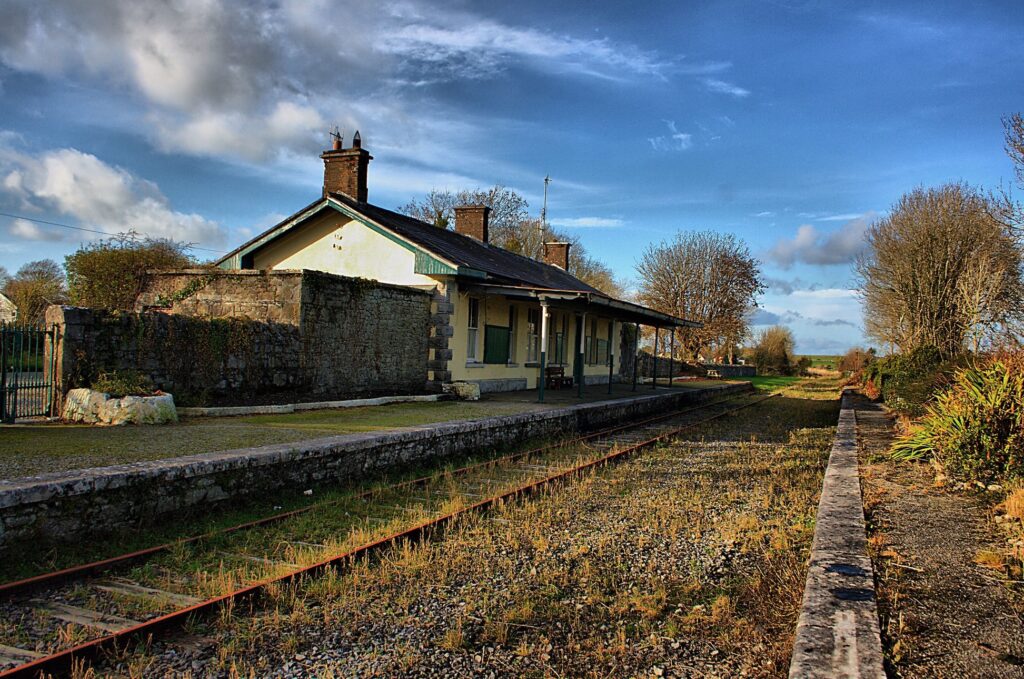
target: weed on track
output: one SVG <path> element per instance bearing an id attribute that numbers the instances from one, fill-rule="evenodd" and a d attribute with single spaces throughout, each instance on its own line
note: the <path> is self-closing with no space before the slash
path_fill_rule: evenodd
<path id="1" fill-rule="evenodd" d="M 809 398 L 779 397 L 689 433 L 686 438 L 642 453 L 625 463 L 585 476 L 530 501 L 510 503 L 489 514 L 467 517 L 437 540 L 395 548 L 381 559 L 273 591 L 270 604 L 254 615 L 226 615 L 197 632 L 209 638 L 206 644 L 165 643 L 112 660 L 105 671 L 138 676 L 731 676 L 785 676 L 803 586 L 818 494 L 838 411 L 837 384 L 821 380 L 795 394 Z"/>

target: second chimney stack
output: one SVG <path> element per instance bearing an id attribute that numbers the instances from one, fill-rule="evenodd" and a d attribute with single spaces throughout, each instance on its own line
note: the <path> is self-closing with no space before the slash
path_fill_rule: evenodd
<path id="1" fill-rule="evenodd" d="M 552 265 L 567 271 L 568 269 L 570 243 L 566 242 L 545 242 L 543 245 L 543 259 L 545 263 Z"/>
<path id="2" fill-rule="evenodd" d="M 484 205 L 467 205 L 455 207 L 455 231 L 483 242 L 487 244 L 489 233 L 489 215 L 491 208 Z"/>

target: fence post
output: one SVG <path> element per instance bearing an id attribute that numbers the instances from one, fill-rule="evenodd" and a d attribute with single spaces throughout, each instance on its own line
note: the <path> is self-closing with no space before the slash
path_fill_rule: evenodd
<path id="1" fill-rule="evenodd" d="M 7 347 L 9 332 L 9 328 L 6 323 L 0 325 L 0 422 L 8 422 L 7 407 L 7 364 L 8 360 L 7 351 Z"/>

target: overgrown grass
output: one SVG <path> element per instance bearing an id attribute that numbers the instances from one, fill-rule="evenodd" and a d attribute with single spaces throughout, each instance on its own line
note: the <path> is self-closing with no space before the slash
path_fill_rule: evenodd
<path id="1" fill-rule="evenodd" d="M 302 655 L 331 652 L 298 671 L 320 676 L 397 675 L 420 672 L 496 673 L 513 676 L 638 676 L 687 674 L 785 676 L 813 531 L 815 506 L 834 429 L 836 401 L 825 399 L 776 398 L 692 432 L 696 438 L 646 451 L 628 462 L 585 477 L 530 502 L 505 504 L 490 516 L 470 516 L 432 543 L 398 546 L 379 560 L 272 591 L 269 609 L 257 616 L 222 617 L 211 631 L 217 643 L 204 671 L 263 675 Z M 131 661 L 159 673 L 152 656 L 139 654 Z"/>

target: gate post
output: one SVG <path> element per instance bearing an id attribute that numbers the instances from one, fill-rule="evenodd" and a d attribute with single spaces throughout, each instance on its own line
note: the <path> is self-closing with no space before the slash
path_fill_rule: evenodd
<path id="1" fill-rule="evenodd" d="M 7 351 L 7 343 L 9 331 L 7 325 L 0 325 L 0 422 L 8 422 L 7 409 L 7 364 L 8 360 Z"/>

